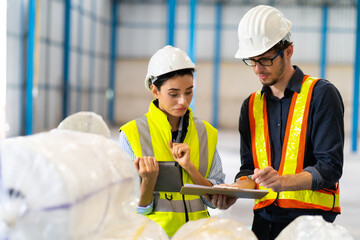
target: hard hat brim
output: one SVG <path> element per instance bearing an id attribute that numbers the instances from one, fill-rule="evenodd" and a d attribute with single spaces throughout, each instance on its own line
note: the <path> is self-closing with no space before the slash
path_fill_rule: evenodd
<path id="1" fill-rule="evenodd" d="M 150 86 L 151 77 L 157 77 L 173 72 L 186 69 L 193 69 L 195 73 L 198 69 L 198 66 L 193 65 L 195 66 L 193 67 L 189 67 L 176 69 L 170 72 L 167 72 L 167 73 L 156 76 L 151 76 L 153 75 L 146 76 L 144 83 L 145 81 L 145 88 L 150 91 L 149 85 Z"/>

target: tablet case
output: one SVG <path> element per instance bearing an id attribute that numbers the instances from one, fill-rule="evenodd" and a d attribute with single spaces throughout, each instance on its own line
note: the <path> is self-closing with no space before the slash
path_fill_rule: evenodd
<path id="1" fill-rule="evenodd" d="M 180 165 L 177 162 L 173 161 L 160 161 L 158 162 L 159 166 L 159 173 L 155 187 L 154 191 L 175 192 L 180 192 L 180 191 L 182 187 L 182 169 Z"/>

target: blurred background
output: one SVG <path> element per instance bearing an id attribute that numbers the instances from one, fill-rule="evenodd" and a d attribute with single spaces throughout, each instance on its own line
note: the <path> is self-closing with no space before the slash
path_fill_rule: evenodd
<path id="1" fill-rule="evenodd" d="M 62 119 L 71 114 L 80 111 L 93 111 L 101 115 L 110 125 L 120 125 L 145 113 L 152 97 L 143 87 L 149 58 L 159 49 L 168 44 L 178 47 L 186 51 L 199 68 L 196 77 L 195 96 L 192 106 L 197 116 L 210 122 L 220 129 L 236 130 L 241 103 L 252 92 L 262 87 L 253 72 L 234 56 L 238 46 L 237 27 L 241 18 L 248 9 L 259 4 L 267 4 L 279 8 L 292 23 L 292 39 L 294 43 L 293 64 L 299 65 L 305 73 L 328 79 L 336 85 L 342 94 L 346 109 L 346 133 L 350 136 L 354 127 L 353 118 L 353 99 L 358 97 L 358 86 L 353 85 L 358 81 L 359 64 L 355 64 L 360 54 L 356 54 L 357 38 L 357 1 L 353 0 L 247 0 L 117 0 L 7 0 L 7 25 L 6 38 L 7 44 L 6 67 L 6 133 L 8 137 L 35 133 L 56 127 Z"/>
<path id="2" fill-rule="evenodd" d="M 112 129 L 113 137 L 117 139 L 117 129 L 123 124 L 146 113 L 152 97 L 143 86 L 149 58 L 159 49 L 169 44 L 184 49 L 198 66 L 192 108 L 196 116 L 209 122 L 220 130 L 219 149 L 227 176 L 226 181 L 231 182 L 240 166 L 239 151 L 238 119 L 242 102 L 251 93 L 261 88 L 260 82 L 250 69 L 234 56 L 238 46 L 237 27 L 240 20 L 247 10 L 259 4 L 266 4 L 279 8 L 292 23 L 292 39 L 294 46 L 293 64 L 298 65 L 307 74 L 327 79 L 337 87 L 342 95 L 345 106 L 345 130 L 346 136 L 344 182 L 348 184 L 343 196 L 344 202 L 349 208 L 344 207 L 339 222 L 349 227 L 354 235 L 360 239 L 359 229 L 354 222 L 360 211 L 357 203 L 360 199 L 359 180 L 355 177 L 359 168 L 358 139 L 358 125 L 360 58 L 360 2 L 354 0 L 127 0 L 2 0 L 0 4 L 0 117 L 0 128 L 1 138 L 33 134 L 55 128 L 66 116 L 81 111 L 92 111 L 102 116 Z M 252 200 L 250 206 L 238 211 L 244 211 L 244 221 L 250 220 Z"/>

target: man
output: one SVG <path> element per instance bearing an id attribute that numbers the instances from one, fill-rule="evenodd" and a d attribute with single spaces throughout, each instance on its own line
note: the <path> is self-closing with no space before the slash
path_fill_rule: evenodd
<path id="1" fill-rule="evenodd" d="M 298 67 L 291 64 L 291 58 L 293 54 L 293 47 L 290 37 L 291 22 L 285 18 L 278 9 L 268 6 L 261 5 L 249 10 L 240 21 L 238 30 L 239 36 L 239 49 L 234 57 L 242 59 L 245 64 L 251 67 L 263 85 L 262 90 L 251 94 L 244 102 L 242 106 L 239 123 L 239 130 L 241 137 L 241 164 L 240 171 L 236 176 L 234 186 L 241 188 L 250 188 L 265 189 L 270 192 L 261 199 L 255 200 L 253 225 L 252 229 L 259 239 L 275 239 L 281 231 L 285 227 L 298 216 L 305 215 L 322 215 L 326 221 L 333 222 L 340 211 L 338 182 L 342 174 L 343 160 L 344 128 L 343 118 L 344 108 L 341 96 L 336 87 L 326 80 L 306 75 Z M 213 205 L 221 209 L 226 209 L 234 203 L 236 199 L 214 194 L 211 199 Z"/>

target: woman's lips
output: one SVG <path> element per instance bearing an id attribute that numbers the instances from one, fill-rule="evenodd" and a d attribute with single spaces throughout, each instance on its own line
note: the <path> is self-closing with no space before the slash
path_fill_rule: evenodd
<path id="1" fill-rule="evenodd" d="M 174 109 L 177 111 L 183 111 L 187 110 L 186 106 L 185 108 L 180 108 Z"/>

